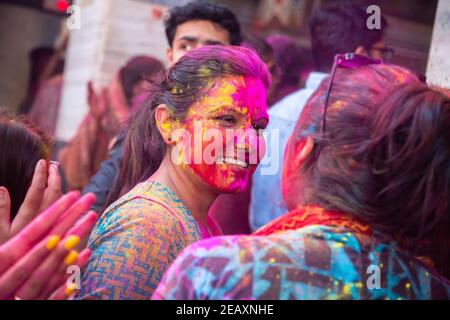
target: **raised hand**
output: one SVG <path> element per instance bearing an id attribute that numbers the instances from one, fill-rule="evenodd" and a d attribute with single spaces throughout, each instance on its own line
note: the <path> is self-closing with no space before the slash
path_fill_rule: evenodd
<path id="1" fill-rule="evenodd" d="M 90 253 L 88 249 L 83 250 L 79 255 L 74 249 L 80 241 L 88 235 L 96 220 L 96 212 L 90 212 L 82 217 L 95 200 L 95 196 L 89 193 L 81 198 L 78 192 L 71 192 L 61 198 L 37 217 L 16 235 L 0 247 L 0 299 L 59 299 L 66 298 L 73 293 L 74 288 L 67 288 L 64 283 L 67 276 L 65 271 L 68 265 L 77 265 L 81 268 L 88 261 Z"/>
<path id="2" fill-rule="evenodd" d="M 106 92 L 106 89 L 101 90 L 101 94 L 97 94 L 94 89 L 92 81 L 89 81 L 87 85 L 87 91 L 88 95 L 87 100 L 88 98 L 89 112 L 90 114 L 94 119 L 99 120 L 104 116 L 108 108 L 108 104 Z"/>
<path id="3" fill-rule="evenodd" d="M 11 199 L 8 191 L 5 187 L 0 187 L 0 245 L 15 235 L 21 230 L 40 212 L 44 210 L 61 197 L 61 180 L 57 163 L 51 163 L 48 171 L 46 160 L 39 160 L 36 166 L 31 185 L 27 192 L 25 199 L 13 221 L 12 222 L 10 217 Z"/>

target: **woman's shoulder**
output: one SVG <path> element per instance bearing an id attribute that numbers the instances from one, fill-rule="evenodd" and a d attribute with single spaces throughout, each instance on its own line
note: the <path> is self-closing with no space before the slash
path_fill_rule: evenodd
<path id="1" fill-rule="evenodd" d="M 173 213 L 176 209 L 171 202 L 171 195 L 163 188 L 161 188 L 159 184 L 153 182 L 145 181 L 138 184 L 131 190 L 113 203 L 106 209 L 102 215 L 103 217 L 119 215 L 123 212 L 128 213 L 123 216 L 129 219 L 139 217 L 143 214 L 147 219 L 150 216 L 161 217 L 161 212 Z M 168 218 L 175 216 L 169 214 Z"/>
<path id="2" fill-rule="evenodd" d="M 89 242 L 89 247 L 92 252 L 90 261 L 86 268 L 83 276 L 81 297 L 86 298 L 91 296 L 104 299 L 122 299 L 126 298 L 137 299 L 149 298 L 160 280 L 162 274 L 179 253 L 189 244 L 199 239 L 200 235 L 187 232 L 185 222 L 179 219 L 178 215 L 172 213 L 173 209 L 156 195 L 148 184 L 141 184 L 135 188 L 108 208 L 95 226 Z M 125 286 L 123 279 L 127 279 Z"/>
<path id="3" fill-rule="evenodd" d="M 162 233 L 183 235 L 183 223 L 174 211 L 173 207 L 167 204 L 165 199 L 158 194 L 158 190 L 154 190 L 152 186 L 145 183 L 141 183 L 108 207 L 102 215 L 95 226 L 91 235 L 90 244 L 97 242 L 100 239 L 126 233 L 136 236 L 143 234 L 147 235 Z"/>
<path id="4" fill-rule="evenodd" d="M 346 253 L 352 252 L 356 255 L 360 254 L 359 240 L 354 234 L 345 229 L 319 225 L 314 225 L 295 230 L 289 230 L 266 236 L 250 235 L 226 236 L 215 237 L 197 242 L 189 247 L 185 253 L 195 255 L 199 252 L 201 256 L 209 257 L 217 255 L 222 257 L 225 252 L 227 256 L 236 256 L 239 261 L 239 256 L 246 255 L 247 259 L 262 261 L 282 260 L 289 261 L 294 264 L 299 260 L 294 257 L 299 256 L 304 256 L 305 251 L 317 256 L 324 256 L 324 252 L 334 252 L 346 247 Z M 207 251 L 208 255 L 202 255 Z"/>

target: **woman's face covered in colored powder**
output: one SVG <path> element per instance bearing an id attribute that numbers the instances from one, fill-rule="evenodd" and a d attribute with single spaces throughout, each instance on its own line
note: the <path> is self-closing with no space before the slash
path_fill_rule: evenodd
<path id="1" fill-rule="evenodd" d="M 178 158 L 177 162 L 188 167 L 204 182 L 214 189 L 222 193 L 230 193 L 243 191 L 265 152 L 265 145 L 261 130 L 267 126 L 269 120 L 267 112 L 265 87 L 259 79 L 240 76 L 229 76 L 214 80 L 204 94 L 189 109 L 187 117 L 181 122 L 184 130 L 183 142 L 179 143 L 172 151 L 172 156 Z"/>

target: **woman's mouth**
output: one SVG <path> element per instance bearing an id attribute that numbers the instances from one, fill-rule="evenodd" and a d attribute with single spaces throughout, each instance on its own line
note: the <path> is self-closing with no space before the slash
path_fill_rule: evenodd
<path id="1" fill-rule="evenodd" d="M 238 159 L 232 158 L 218 158 L 220 159 L 216 159 L 216 164 L 222 164 L 235 165 L 237 166 L 245 169 L 249 167 L 249 164 L 245 162 Z"/>

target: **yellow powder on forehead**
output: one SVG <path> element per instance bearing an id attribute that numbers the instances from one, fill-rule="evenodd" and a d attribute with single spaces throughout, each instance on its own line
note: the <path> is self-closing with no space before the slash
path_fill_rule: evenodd
<path id="1" fill-rule="evenodd" d="M 211 83 L 207 86 L 210 87 L 216 82 L 217 86 L 214 90 L 209 91 L 202 97 L 196 102 L 194 106 L 198 106 L 200 105 L 208 108 L 207 112 L 213 112 L 219 109 L 223 106 L 232 106 L 234 103 L 233 94 L 235 94 L 238 86 L 246 83 L 241 75 L 240 77 L 228 77 L 218 80 L 211 81 Z M 191 107 L 188 112 L 188 116 L 192 116 L 200 112 L 204 112 L 205 111 L 193 110 L 196 109 Z"/>
<path id="2" fill-rule="evenodd" d="M 241 108 L 241 110 L 244 115 L 248 115 L 249 113 L 249 108 L 246 106 L 245 106 Z M 251 122 L 251 119 L 249 119 L 247 120 Z"/>

